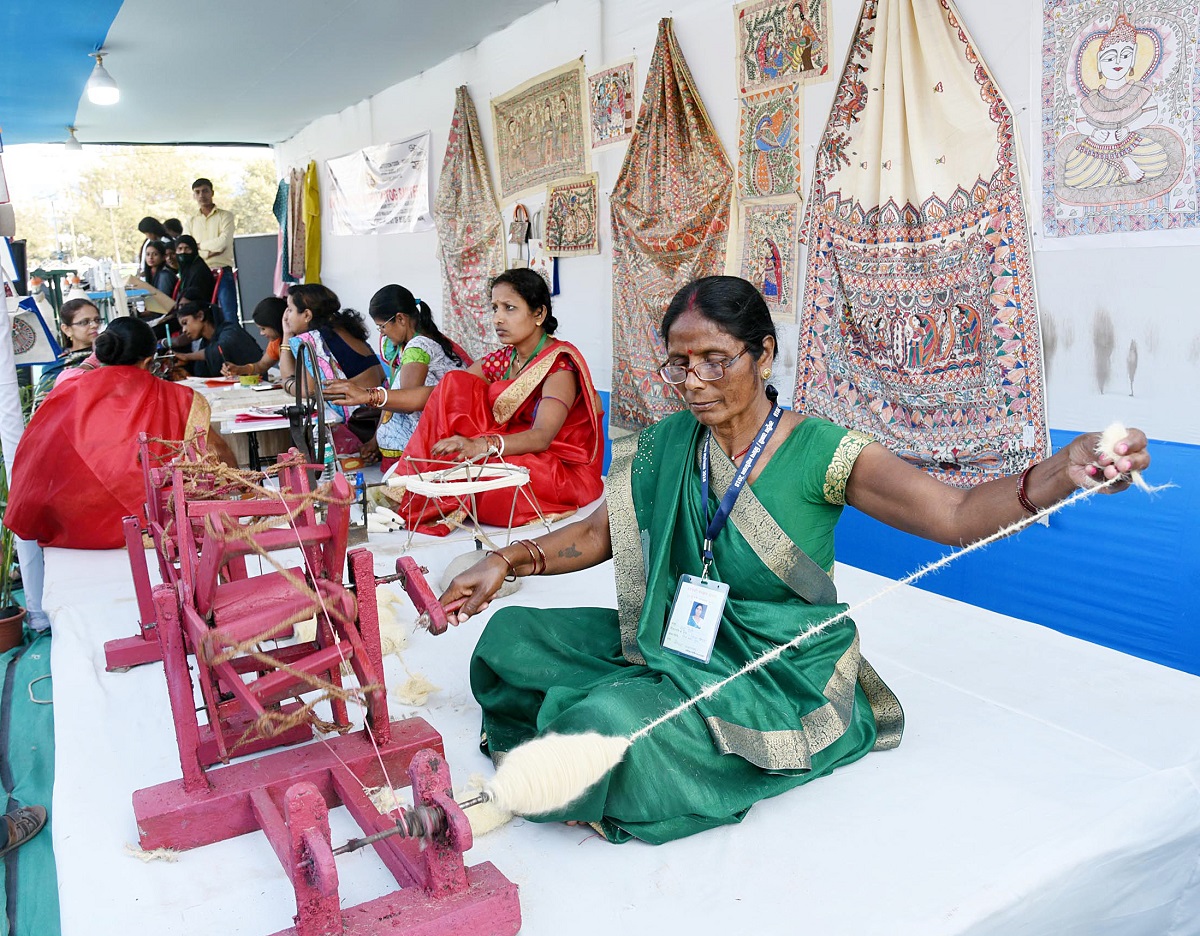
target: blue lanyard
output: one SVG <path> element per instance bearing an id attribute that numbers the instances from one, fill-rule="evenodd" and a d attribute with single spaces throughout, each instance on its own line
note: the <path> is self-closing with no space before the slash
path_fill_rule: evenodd
<path id="1" fill-rule="evenodd" d="M 723 497 L 715 515 L 709 518 L 709 447 L 711 443 L 711 431 L 707 434 L 701 456 L 701 494 L 706 524 L 705 538 L 702 549 L 702 579 L 707 579 L 709 567 L 713 560 L 712 543 L 725 525 L 739 495 L 755 465 L 777 428 L 782 415 L 782 408 L 776 405 L 763 423 L 732 482 Z"/>

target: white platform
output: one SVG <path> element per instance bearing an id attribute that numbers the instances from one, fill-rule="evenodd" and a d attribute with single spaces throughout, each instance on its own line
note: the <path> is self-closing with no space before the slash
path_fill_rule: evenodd
<path id="1" fill-rule="evenodd" d="M 1069 936 L 1200 934 L 1200 679 L 907 586 L 857 615 L 865 654 L 900 697 L 908 716 L 904 742 L 897 751 L 873 754 L 814 783 L 758 805 L 744 822 L 660 847 L 608 844 L 585 829 L 518 821 L 477 841 L 467 862 L 489 860 L 520 886 L 524 933 L 545 936 L 572 934 L 921 934 L 1038 934 Z M 177 862 L 144 864 L 122 850 L 136 839 L 131 792 L 180 775 L 161 665 L 153 664 L 119 675 L 104 672 L 103 641 L 135 633 L 136 610 L 125 552 L 47 551 L 45 608 L 52 615 L 57 752 L 53 829 L 65 936 L 142 933 L 269 934 L 292 924 L 292 890 L 261 833 L 182 854 Z M 442 687 L 423 710 L 395 707 L 392 715 L 421 714 L 441 733 L 457 783 L 491 768 L 477 748 L 479 712 L 467 686 L 467 661 L 482 624 L 477 620 L 437 638 L 418 632 L 404 655 L 404 665 Z M 610 565 L 568 577 L 527 580 L 509 601 L 538 606 L 615 605 Z M 395 887 L 370 849 L 338 859 L 344 903 L 359 903 Z M 842 599 L 853 603 L 888 583 L 875 575 L 844 567 L 837 570 Z M 415 555 L 436 574 L 469 544 L 421 539 Z M 373 536 L 377 574 L 391 572 L 405 534 Z M 333 813 L 335 843 L 358 833 L 343 809 Z M 400 659 L 387 658 L 389 686 L 407 678 Z"/>

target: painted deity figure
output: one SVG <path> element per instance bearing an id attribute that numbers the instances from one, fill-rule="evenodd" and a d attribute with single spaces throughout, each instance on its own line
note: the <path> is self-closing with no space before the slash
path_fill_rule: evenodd
<path id="1" fill-rule="evenodd" d="M 782 299 L 783 289 L 783 279 L 782 258 L 778 246 L 769 238 L 764 238 L 762 250 L 761 269 L 759 280 L 761 292 L 768 302 L 778 302 Z"/>
<path id="2" fill-rule="evenodd" d="M 1152 136 L 1141 131 L 1155 123 L 1159 108 L 1148 85 L 1135 77 L 1138 54 L 1138 32 L 1123 12 L 1099 44 L 1096 67 L 1100 77 L 1099 86 L 1085 94 L 1080 101 L 1075 117 L 1075 128 L 1082 137 L 1065 160 L 1063 180 L 1068 187 L 1079 190 L 1137 184 L 1159 178 L 1167 173 L 1172 161 L 1166 147 Z"/>
<path id="3" fill-rule="evenodd" d="M 803 3 L 797 2 L 791 5 L 788 12 L 788 29 L 784 44 L 793 69 L 800 72 L 808 72 L 814 69 L 814 59 L 819 47 L 819 35 L 806 15 Z"/>

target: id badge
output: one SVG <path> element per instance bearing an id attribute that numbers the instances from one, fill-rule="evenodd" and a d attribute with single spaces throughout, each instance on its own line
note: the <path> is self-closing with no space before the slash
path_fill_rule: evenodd
<path id="1" fill-rule="evenodd" d="M 662 642 L 663 649 L 705 664 L 709 662 L 722 618 L 729 591 L 729 584 L 686 574 L 680 577 Z"/>

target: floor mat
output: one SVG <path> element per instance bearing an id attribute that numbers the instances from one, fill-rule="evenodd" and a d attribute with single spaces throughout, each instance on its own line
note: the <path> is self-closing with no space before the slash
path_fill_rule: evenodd
<path id="1" fill-rule="evenodd" d="M 26 631 L 26 642 L 0 656 L 0 781 L 5 795 L 5 812 L 21 805 L 41 804 L 50 811 L 54 777 L 54 741 L 53 710 L 52 699 L 52 682 L 49 678 L 51 637 L 48 632 L 35 638 Z M 57 881 L 51 829 L 52 815 L 39 835 L 1 859 L 4 875 L 0 936 L 58 936 L 60 929 Z"/>

